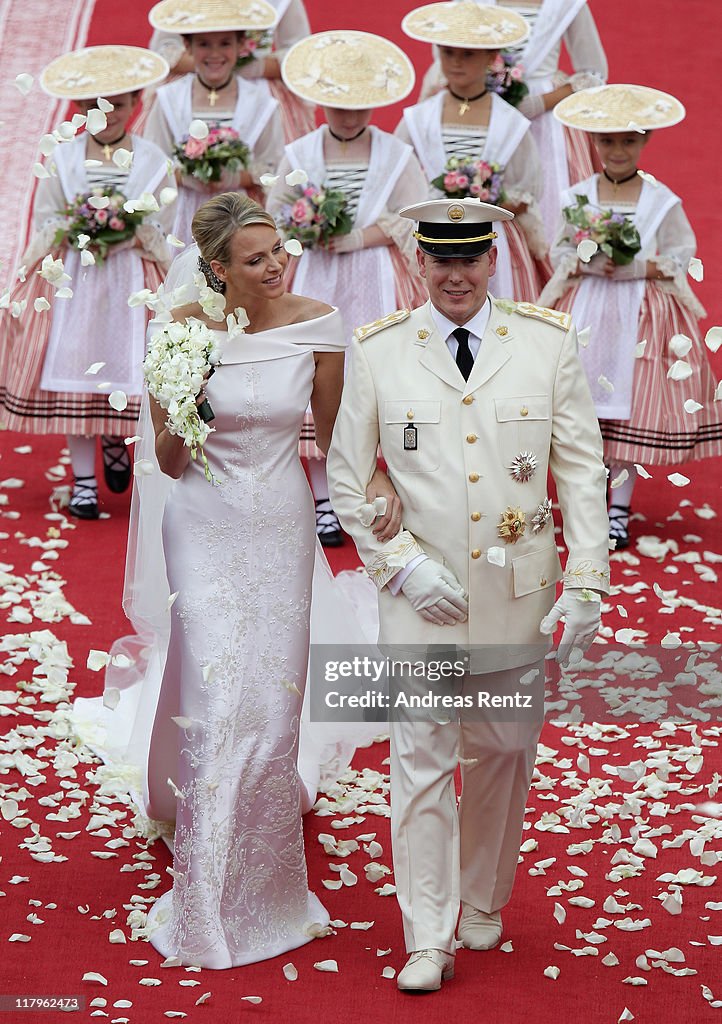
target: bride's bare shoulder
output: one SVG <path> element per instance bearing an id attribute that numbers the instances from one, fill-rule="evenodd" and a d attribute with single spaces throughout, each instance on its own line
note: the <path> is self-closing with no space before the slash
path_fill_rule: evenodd
<path id="1" fill-rule="evenodd" d="M 196 302 L 192 302 L 172 309 L 172 316 L 174 321 L 178 322 L 182 322 L 188 319 L 193 318 L 205 320 L 205 314 L 200 304 Z"/>
<path id="2" fill-rule="evenodd" d="M 293 318 L 290 322 L 298 323 L 319 318 L 333 312 L 334 308 L 326 303 L 315 299 L 292 295 L 288 295 L 289 299 L 292 301 L 289 307 L 289 312 Z"/>

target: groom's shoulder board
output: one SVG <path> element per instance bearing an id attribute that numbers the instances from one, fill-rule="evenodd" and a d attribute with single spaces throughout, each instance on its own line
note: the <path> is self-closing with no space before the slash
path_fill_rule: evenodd
<path id="1" fill-rule="evenodd" d="M 410 315 L 410 310 L 406 309 L 401 309 L 389 314 L 366 325 L 356 328 L 354 332 L 355 338 L 360 342 L 390 326 L 400 323 L 407 319 Z"/>
<path id="2" fill-rule="evenodd" d="M 544 321 L 567 332 L 572 326 L 572 318 L 569 313 L 551 309 L 531 303 L 525 302 L 517 302 L 515 305 L 515 311 L 521 315 Z"/>

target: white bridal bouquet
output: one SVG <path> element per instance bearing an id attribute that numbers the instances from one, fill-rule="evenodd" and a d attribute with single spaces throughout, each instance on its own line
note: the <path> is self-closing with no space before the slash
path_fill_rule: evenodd
<path id="1" fill-rule="evenodd" d="M 206 378 L 220 361 L 219 337 L 204 322 L 190 317 L 186 322 L 164 323 L 152 337 L 144 364 L 144 376 L 150 393 L 168 414 L 167 427 L 170 433 L 182 437 L 192 456 L 196 460 L 199 449 L 207 480 L 213 480 L 203 446 L 212 429 L 208 423 L 214 417 L 209 404 L 202 419 L 196 400 Z"/>

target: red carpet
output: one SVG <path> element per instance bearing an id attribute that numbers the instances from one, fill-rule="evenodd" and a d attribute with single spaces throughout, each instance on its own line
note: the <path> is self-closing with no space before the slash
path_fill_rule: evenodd
<path id="1" fill-rule="evenodd" d="M 57 736 L 42 733 L 63 692 L 64 663 L 56 658 L 47 681 L 37 665 L 43 646 L 23 654 L 22 632 L 47 630 L 66 643 L 72 660 L 67 677 L 76 695 L 100 692 L 101 678 L 84 667 L 90 648 L 106 650 L 124 627 L 120 604 L 128 497 L 102 493 L 107 519 L 83 525 L 57 520 L 49 510 L 47 470 L 57 465 L 61 441 L 3 434 L 0 440 L 0 614 L 5 638 L 0 641 L 0 709 L 8 732 L 0 748 L 0 808 L 5 819 L 0 889 L 4 894 L 0 939 L 5 951 L 1 995 L 83 996 L 86 1016 L 143 1024 L 186 1013 L 188 1021 L 232 1022 L 253 1015 L 270 1022 L 466 1021 L 603 1024 L 632 1019 L 649 1024 L 720 1019 L 710 1000 L 721 1000 L 722 893 L 715 851 L 721 849 L 722 823 L 697 808 L 712 799 L 722 766 L 718 726 L 701 723 L 662 740 L 651 726 L 597 734 L 546 727 L 537 783 L 529 798 L 526 838 L 539 844 L 523 856 L 513 900 L 503 915 L 512 950 L 459 954 L 456 979 L 425 1000 L 401 995 L 381 971 L 405 963 L 400 922 L 394 898 L 377 896 L 363 872 L 368 855 L 327 856 L 316 838 L 322 832 L 349 838 L 374 832 L 384 849 L 378 861 L 391 865 L 387 819 L 372 815 L 338 832 L 331 824 L 348 813 L 305 819 L 311 884 L 337 920 L 374 923 L 368 930 L 339 926 L 336 935 L 272 961 L 228 972 L 195 973 L 160 965 L 160 957 L 145 943 L 132 941 L 128 916 L 140 898 L 165 890 L 170 857 L 158 842 L 146 862 L 136 838 L 123 836 L 124 808 L 99 792 L 92 778 L 98 766 L 57 755 Z M 609 54 L 613 79 L 645 81 L 677 93 L 689 107 L 688 122 L 651 140 L 645 167 L 682 195 L 708 265 L 699 292 L 715 323 L 722 322 L 720 270 L 715 258 L 721 218 L 706 182 L 715 181 L 721 143 L 708 126 L 709 73 L 700 68 L 700 39 L 717 39 L 722 23 L 717 4 L 688 0 L 683 13 L 671 0 L 640 0 L 633 8 L 620 0 L 592 1 Z M 646 630 L 650 643 L 675 630 L 684 639 L 720 641 L 722 600 L 715 576 L 722 548 L 717 496 L 722 478 L 718 464 L 697 462 L 684 471 L 692 484 L 679 490 L 659 471 L 638 486 L 636 534 L 663 537 L 669 548 L 615 556 L 615 587 L 606 626 Z M 397 24 L 413 3 L 374 4 L 358 10 L 313 0 L 308 4 L 314 30 L 342 24 L 398 36 Z M 97 0 L 88 42 L 146 42 L 145 0 L 123 5 Z M 661 876 L 691 868 L 714 884 L 681 884 L 683 913 L 673 917 L 656 898 L 671 887 Z M 587 828 L 575 827 L 563 815 L 586 788 L 594 816 Z M 358 885 L 328 892 L 321 882 L 338 877 L 331 866 L 347 862 L 358 878 Z M 384 771 L 385 745 L 358 754 L 355 765 Z M 653 584 L 686 600 L 668 615 Z M 613 769 L 644 761 L 647 775 L 636 784 L 633 770 L 619 777 Z M 651 839 L 658 856 L 638 856 L 631 850 L 638 838 Z M 92 621 L 73 623 L 71 609 L 49 594 L 57 584 L 68 604 Z M 54 1021 L 58 1014 L 28 1012 L 7 1020 Z M 355 562 L 349 544 L 333 559 L 336 569 Z M 426 47 L 408 44 L 420 72 L 426 67 Z M 314 962 L 336 959 L 339 974 L 314 971 Z M 157 889 L 140 889 L 149 867 L 161 877 Z M 298 981 L 286 981 L 281 968 L 291 961 L 299 971 Z M 81 981 L 85 972 L 96 972 L 109 982 Z M 555 903 L 567 910 L 563 924 L 554 919 Z M 561 969 L 557 981 L 543 974 L 550 965 Z M 653 774 L 661 749 L 670 760 Z M 613 951 L 619 964 L 602 963 Z"/>

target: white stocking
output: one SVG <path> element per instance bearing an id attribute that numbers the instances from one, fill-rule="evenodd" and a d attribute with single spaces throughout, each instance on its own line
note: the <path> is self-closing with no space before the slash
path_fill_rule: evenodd
<path id="1" fill-rule="evenodd" d="M 311 488 L 313 494 L 316 501 L 327 499 L 329 498 L 329 493 L 326 470 L 326 459 L 314 459 L 308 459 L 308 470 Z"/>
<path id="2" fill-rule="evenodd" d="M 88 478 L 95 479 L 96 436 L 67 435 L 67 440 L 73 473 L 76 478 Z"/>

